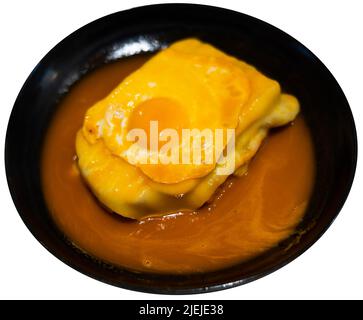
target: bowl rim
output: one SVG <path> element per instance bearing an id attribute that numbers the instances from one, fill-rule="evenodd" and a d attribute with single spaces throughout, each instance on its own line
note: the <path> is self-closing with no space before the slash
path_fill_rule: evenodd
<path id="1" fill-rule="evenodd" d="M 347 99 L 342 89 L 336 79 L 322 61 L 312 52 L 296 39 L 280 29 L 264 21 L 247 14 L 217 6 L 183 3 L 161 3 L 134 7 L 129 9 L 116 12 L 103 16 L 84 25 L 73 32 L 57 43 L 37 64 L 31 72 L 19 92 L 9 117 L 5 141 L 5 165 L 7 182 L 10 193 L 15 206 L 21 218 L 28 229 L 38 241 L 44 247 L 54 256 L 65 264 L 83 274 L 101 282 L 122 288 L 147 293 L 176 295 L 205 293 L 217 291 L 242 285 L 263 277 L 283 267 L 301 255 L 320 239 L 337 217 L 347 199 L 353 183 L 357 164 L 358 150 L 357 132 L 352 111 L 350 107 Z M 20 98 L 24 89 L 30 80 L 31 76 L 48 58 L 57 48 L 62 46 L 65 42 L 69 41 L 76 35 L 94 25 L 121 14 L 134 14 L 142 10 L 175 8 L 178 6 L 192 10 L 196 8 L 208 10 L 212 10 L 216 13 L 221 14 L 239 14 L 241 18 L 248 19 L 263 25 L 267 28 L 278 32 L 297 44 L 307 52 L 324 70 L 331 78 L 334 82 L 335 87 L 339 90 L 344 101 L 346 112 L 350 122 L 353 141 L 353 162 L 350 167 L 345 190 L 341 191 L 340 201 L 335 207 L 335 212 L 330 221 L 324 225 L 318 234 L 307 241 L 301 250 L 299 250 L 280 262 L 269 268 L 253 275 L 233 281 L 216 283 L 210 286 L 204 286 L 188 288 L 180 288 L 176 287 L 164 288 L 154 287 L 117 282 L 104 278 L 99 277 L 96 273 L 88 272 L 83 267 L 59 254 L 46 242 L 41 237 L 33 228 L 31 222 L 23 213 L 15 190 L 12 185 L 9 164 L 11 160 L 9 153 L 9 136 L 10 129 L 13 125 Z"/>

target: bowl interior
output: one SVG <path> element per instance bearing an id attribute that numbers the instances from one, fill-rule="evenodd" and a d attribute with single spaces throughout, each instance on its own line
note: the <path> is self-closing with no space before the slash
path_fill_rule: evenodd
<path id="1" fill-rule="evenodd" d="M 9 123 L 6 141 L 6 170 L 11 194 L 22 219 L 37 239 L 54 255 L 76 269 L 99 280 L 115 285 L 141 291 L 164 293 L 195 293 L 221 289 L 251 281 L 275 270 L 294 259 L 316 241 L 335 218 L 347 197 L 355 171 L 357 147 L 354 123 L 349 106 L 338 84 L 323 64 L 305 47 L 283 32 L 257 19 L 238 13 L 219 8 L 195 5 L 175 4 L 142 7 L 113 14 L 100 19 L 74 32 L 50 51 L 36 67 L 27 80 L 17 98 Z M 297 96 L 301 103 L 302 112 L 312 132 L 315 148 L 317 170 L 314 191 L 305 219 L 298 228 L 300 232 L 292 236 L 278 246 L 255 259 L 224 270 L 200 275 L 162 275 L 130 272 L 95 260 L 69 245 L 51 220 L 43 196 L 40 181 L 40 156 L 44 135 L 59 102 L 73 84 L 87 72 L 104 64 L 124 57 L 156 51 L 175 41 L 187 37 L 195 37 L 212 44 L 224 51 L 248 62 L 269 76 L 279 81 L 283 89 Z"/>

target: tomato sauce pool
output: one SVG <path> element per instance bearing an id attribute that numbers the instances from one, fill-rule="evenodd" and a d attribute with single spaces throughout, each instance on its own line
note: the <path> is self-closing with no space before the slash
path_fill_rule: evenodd
<path id="1" fill-rule="evenodd" d="M 81 128 L 86 110 L 109 93 L 129 74 L 142 65 L 149 57 L 139 56 L 122 60 L 104 66 L 90 73 L 74 85 L 62 101 L 51 123 L 46 135 L 42 157 L 42 184 L 46 202 L 53 219 L 58 227 L 73 244 L 97 259 L 133 270 L 168 273 L 184 273 L 205 272 L 220 269 L 254 257 L 275 246 L 294 232 L 296 226 L 302 219 L 309 201 L 313 185 L 315 164 L 311 136 L 302 116 L 298 117 L 293 123 L 280 129 L 272 130 L 249 166 L 248 173 L 242 177 L 231 177 L 218 189 L 211 202 L 194 212 L 180 212 L 162 217 L 147 218 L 141 221 L 126 219 L 103 208 L 82 180 L 76 164 L 75 139 L 77 131 Z"/>

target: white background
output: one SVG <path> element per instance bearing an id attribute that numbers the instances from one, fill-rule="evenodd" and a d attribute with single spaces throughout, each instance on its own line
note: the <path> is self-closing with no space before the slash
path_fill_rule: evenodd
<path id="1" fill-rule="evenodd" d="M 300 298 L 304 299 L 363 298 L 363 220 L 362 203 L 363 181 L 362 163 L 358 163 L 356 176 L 351 193 L 340 215 L 323 237 L 303 255 L 282 269 L 264 278 L 244 286 L 209 294 L 186 296 L 160 296 L 129 291 L 110 286 L 89 278 L 70 268 L 46 251 L 30 233 L 22 222 L 12 202 L 6 181 L 2 155 L 0 156 L 0 298 L 49 299 L 57 298 L 84 299 L 289 299 Z M 336 1 L 299 1 L 283 0 L 265 1 L 259 0 L 225 1 L 198 1 L 201 3 L 222 6 L 252 15 L 272 24 L 288 33 L 303 43 L 321 59 L 335 76 L 346 94 L 354 114 L 361 146 L 362 148 L 363 93 L 362 86 L 363 60 L 362 32 L 363 28 L 362 9 L 358 0 Z M 0 98 L 0 149 L 4 150 L 5 131 L 12 106 L 23 83 L 38 61 L 55 45 L 70 33 L 92 20 L 113 12 L 145 4 L 158 3 L 151 1 L 75 1 L 29 1 L 9 0 L 0 2 Z"/>

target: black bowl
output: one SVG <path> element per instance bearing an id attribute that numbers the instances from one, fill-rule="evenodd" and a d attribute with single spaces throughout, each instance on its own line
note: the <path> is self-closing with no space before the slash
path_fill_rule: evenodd
<path id="1" fill-rule="evenodd" d="M 342 207 L 352 184 L 357 158 L 357 141 L 354 121 L 347 100 L 335 79 L 319 59 L 300 43 L 282 31 L 264 22 L 243 14 L 215 7 L 181 4 L 168 4 L 141 7 L 113 14 L 86 25 L 63 40 L 46 55 L 31 73 L 18 95 L 9 122 L 6 140 L 5 155 L 8 183 L 15 204 L 24 222 L 33 234 L 51 253 L 70 266 L 81 272 L 94 278 L 120 287 L 148 292 L 175 294 L 198 293 L 223 289 L 243 284 L 266 275 L 290 262 L 312 245 L 327 229 Z M 301 102 L 302 112 L 312 132 L 315 148 L 317 170 L 314 191 L 304 221 L 297 227 L 300 231 L 273 249 L 254 259 L 224 270 L 197 275 L 161 275 L 146 273 L 137 273 L 96 261 L 71 246 L 50 219 L 40 184 L 40 155 L 45 132 L 60 100 L 74 83 L 89 71 L 115 59 L 157 50 L 177 40 L 186 37 L 197 37 L 216 46 L 226 52 L 250 63 L 281 83 L 283 89 L 296 95 Z"/>

